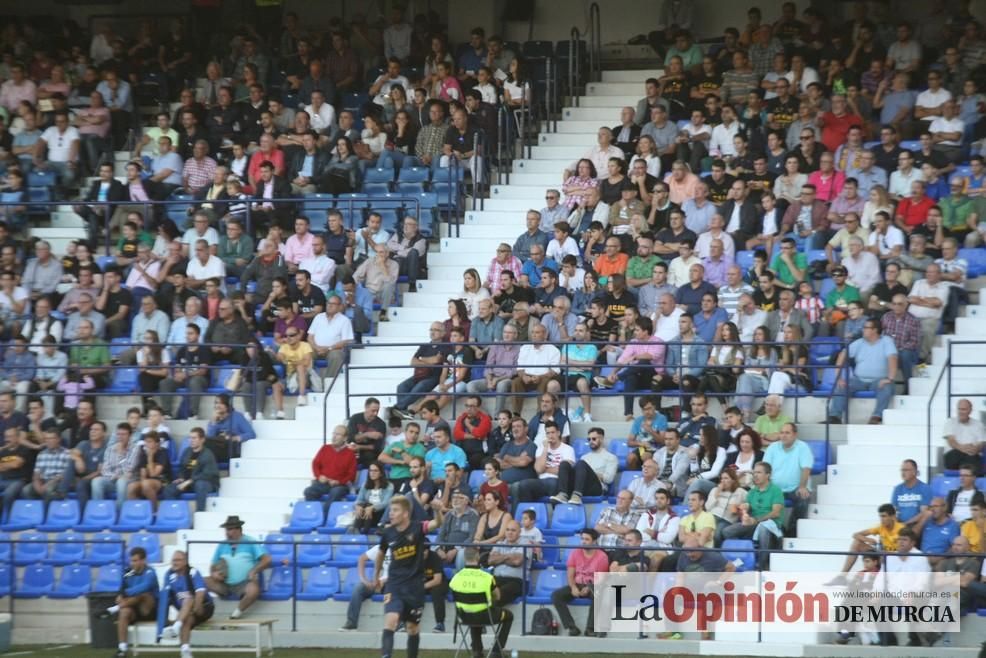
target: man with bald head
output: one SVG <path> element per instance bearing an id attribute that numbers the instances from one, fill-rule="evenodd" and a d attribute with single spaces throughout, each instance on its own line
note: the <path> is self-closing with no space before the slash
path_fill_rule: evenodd
<path id="1" fill-rule="evenodd" d="M 193 628 L 209 620 L 213 616 L 215 608 L 212 596 L 207 589 L 203 576 L 194 568 L 189 566 L 187 554 L 180 550 L 172 554 L 171 567 L 165 575 L 160 592 L 167 604 L 158 606 L 157 613 L 158 632 L 161 637 L 179 638 L 182 658 L 191 658 L 190 636 Z M 172 626 L 165 626 L 170 605 L 179 610 L 177 619 Z"/>
<path id="2" fill-rule="evenodd" d="M 953 555 L 946 556 L 933 565 L 933 571 L 941 573 L 958 573 L 960 580 L 960 608 L 963 613 L 972 612 L 981 605 L 986 598 L 986 583 L 980 575 L 980 561 L 976 558 L 962 555 L 972 552 L 970 543 L 968 538 L 962 535 L 958 535 L 951 540 L 948 552 Z"/>
<path id="3" fill-rule="evenodd" d="M 412 358 L 410 364 L 414 369 L 411 376 L 400 383 L 397 388 L 397 399 L 395 404 L 391 409 L 392 413 L 402 417 L 414 418 L 407 410 L 409 406 L 417 401 L 438 385 L 441 370 L 440 366 L 446 357 L 444 351 L 440 344 L 444 336 L 444 325 L 440 322 L 433 322 L 429 329 L 429 342 L 419 346 Z"/>
<path id="4" fill-rule="evenodd" d="M 735 313 L 739 305 L 740 295 L 747 294 L 752 296 L 753 292 L 753 288 L 743 280 L 743 275 L 742 268 L 738 265 L 734 263 L 729 266 L 726 270 L 726 280 L 724 284 L 719 287 L 718 294 L 719 305 L 731 316 Z"/>
<path id="5" fill-rule="evenodd" d="M 627 106 L 621 109 L 621 121 L 620 125 L 613 127 L 612 132 L 614 136 L 614 144 L 624 152 L 625 159 L 629 160 L 634 155 L 641 131 L 641 126 L 635 122 L 635 109 L 631 107 Z"/>
<path id="6" fill-rule="evenodd" d="M 91 377 L 97 388 L 105 387 L 108 382 L 110 356 L 107 346 L 95 336 L 92 321 L 88 319 L 82 319 L 78 324 L 77 331 L 69 352 L 69 365 L 77 369 L 81 377 Z"/>
<path id="7" fill-rule="evenodd" d="M 520 413 L 523 405 L 524 398 L 522 394 L 535 389 L 542 395 L 546 392 L 548 384 L 557 378 L 560 370 L 559 366 L 561 358 L 558 348 L 546 342 L 547 336 L 547 330 L 542 324 L 535 324 L 530 332 L 531 342 L 522 346 L 519 351 L 517 363 L 518 367 L 515 375 L 512 379 L 512 391 L 514 395 L 510 403 L 515 415 Z"/>

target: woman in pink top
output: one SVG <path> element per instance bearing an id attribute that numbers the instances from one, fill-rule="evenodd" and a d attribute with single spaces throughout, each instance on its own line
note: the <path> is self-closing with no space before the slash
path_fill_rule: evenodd
<path id="1" fill-rule="evenodd" d="M 579 532 L 582 547 L 574 550 L 569 555 L 567 561 L 567 585 L 552 592 L 552 601 L 558 612 L 561 623 L 568 631 L 569 635 L 576 636 L 581 634 L 569 610 L 568 603 L 577 598 L 588 598 L 590 602 L 587 625 L 585 632 L 585 636 L 594 636 L 593 626 L 594 604 L 593 579 L 595 572 L 607 573 L 609 569 L 609 559 L 603 550 L 596 548 L 585 548 L 598 544 L 599 534 L 595 529 L 586 527 Z"/>
<path id="2" fill-rule="evenodd" d="M 693 173 L 689 169 L 688 164 L 681 160 L 675 160 L 672 165 L 670 173 L 666 176 L 665 181 L 669 187 L 669 198 L 671 202 L 681 206 L 686 200 L 695 198 L 695 191 L 700 179 Z"/>
<path id="3" fill-rule="evenodd" d="M 583 203 L 588 190 L 599 186 L 599 181 L 597 177 L 597 172 L 592 161 L 586 158 L 578 160 L 576 168 L 576 175 L 570 177 L 564 181 L 562 189 L 566 196 L 564 203 L 571 210 Z"/>
<path id="4" fill-rule="evenodd" d="M 438 97 L 442 100 L 447 102 L 454 101 L 462 102 L 463 98 L 463 93 L 458 80 L 451 74 L 452 70 L 452 65 L 445 61 L 441 61 L 437 63 L 438 85 Z"/>

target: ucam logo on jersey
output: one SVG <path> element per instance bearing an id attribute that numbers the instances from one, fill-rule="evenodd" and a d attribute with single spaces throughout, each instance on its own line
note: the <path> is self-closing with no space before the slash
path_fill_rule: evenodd
<path id="1" fill-rule="evenodd" d="M 942 633 L 959 631 L 959 575 L 954 573 L 887 573 L 857 574 L 835 579 L 828 573 L 778 573 L 745 572 L 621 573 L 596 573 L 594 580 L 594 629 L 598 632 L 652 633 L 657 632 L 778 632 L 913 631 Z"/>

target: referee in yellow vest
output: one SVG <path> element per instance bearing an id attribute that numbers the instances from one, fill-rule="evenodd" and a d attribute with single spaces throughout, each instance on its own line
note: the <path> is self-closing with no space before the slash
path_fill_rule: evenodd
<path id="1" fill-rule="evenodd" d="M 498 619 L 501 625 L 497 640 L 498 648 L 494 648 L 491 658 L 502 658 L 502 652 L 505 648 L 513 620 L 513 614 L 508 610 L 498 606 L 500 595 L 494 576 L 479 567 L 480 551 L 474 547 L 467 547 L 464 553 L 465 567 L 452 578 L 449 587 L 452 592 L 467 594 L 485 594 L 486 604 L 478 603 L 472 604 L 456 603 L 460 618 L 466 624 L 477 624 L 470 628 L 473 658 L 482 658 L 484 653 L 482 641 L 482 626 L 489 624 L 491 618 L 495 623 Z"/>

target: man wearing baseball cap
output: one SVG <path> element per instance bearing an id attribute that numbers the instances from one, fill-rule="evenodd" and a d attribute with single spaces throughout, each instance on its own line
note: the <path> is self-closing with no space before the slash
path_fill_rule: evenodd
<path id="1" fill-rule="evenodd" d="M 210 576 L 206 580 L 207 589 L 224 598 L 235 595 L 239 597 L 239 604 L 229 617 L 238 620 L 248 608 L 256 601 L 260 594 L 259 574 L 271 566 L 272 559 L 261 542 L 243 533 L 244 522 L 236 515 L 228 517 L 221 526 L 226 532 L 226 541 L 218 545 L 211 562 Z"/>

